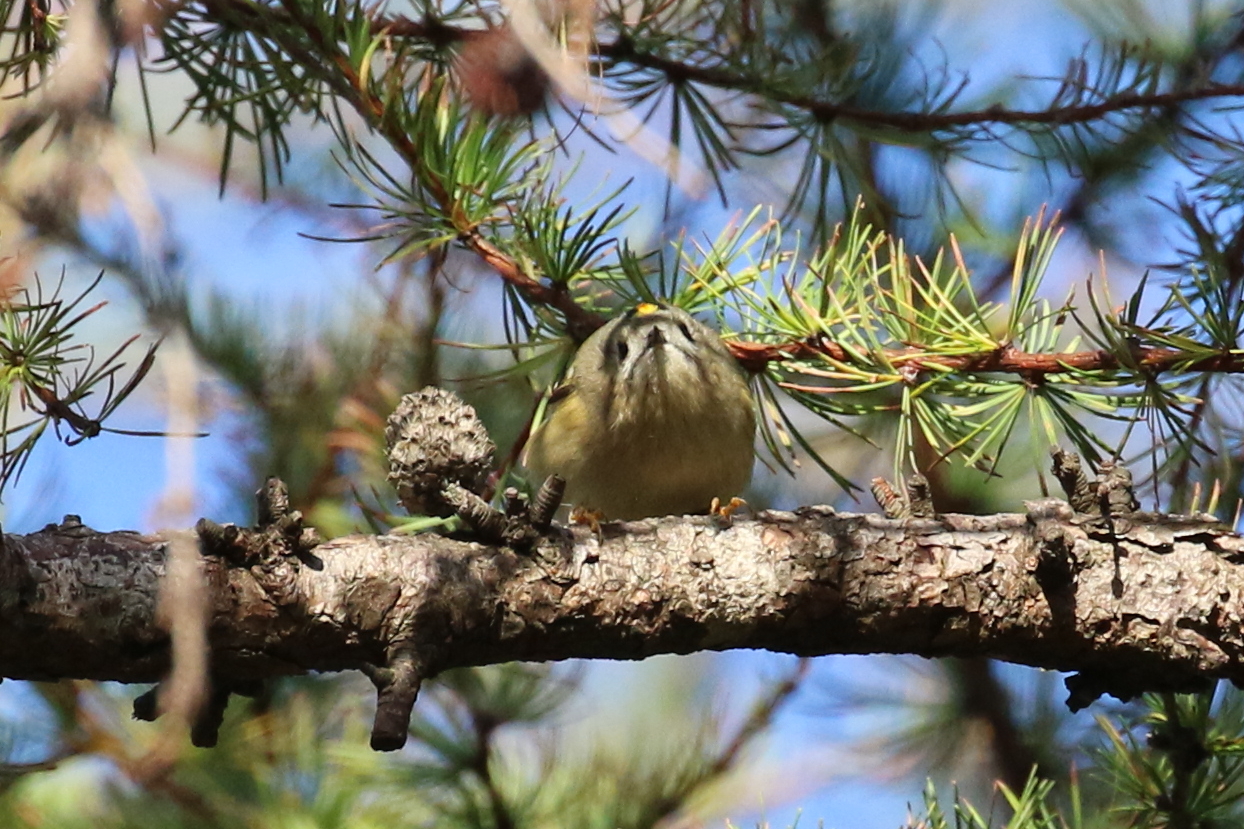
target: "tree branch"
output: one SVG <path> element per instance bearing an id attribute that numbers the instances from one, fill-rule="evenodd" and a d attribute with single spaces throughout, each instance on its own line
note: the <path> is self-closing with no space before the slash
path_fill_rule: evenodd
<path id="1" fill-rule="evenodd" d="M 898 112 L 864 108 L 804 95 L 795 95 L 773 85 L 769 79 L 749 76 L 725 68 L 699 66 L 636 50 L 626 37 L 598 44 L 598 55 L 657 70 L 673 78 L 725 89 L 756 94 L 769 101 L 801 109 L 823 121 L 850 120 L 871 128 L 887 128 L 909 133 L 930 133 L 975 128 L 985 132 L 984 138 L 993 139 L 986 129 L 990 125 L 1033 126 L 1063 126 L 1097 121 L 1112 114 L 1134 110 L 1162 109 L 1193 101 L 1244 96 L 1244 85 L 1209 83 L 1198 87 L 1162 93 L 1121 92 L 1097 103 L 1054 107 L 1036 110 L 1012 110 L 996 104 L 983 109 L 954 112 Z"/>
<path id="2" fill-rule="evenodd" d="M 807 656 L 836 653 L 909 653 L 927 656 L 982 656 L 1081 674 L 1069 680 L 1076 705 L 1105 692 L 1127 697 L 1145 689 L 1189 690 L 1220 678 L 1244 682 L 1244 540 L 1205 516 L 1078 516 L 1062 501 L 1042 501 L 1025 514 L 896 520 L 811 507 L 794 513 L 768 512 L 724 529 L 708 518 L 668 518 L 602 526 L 599 537 L 586 529 L 562 530 L 541 540 L 529 553 L 437 536 L 346 537 L 292 553 L 263 531 L 203 532 L 212 674 L 224 686 L 242 687 L 258 679 L 317 671 L 366 670 L 381 690 L 374 747 L 396 748 L 420 682 L 450 667 L 575 658 L 635 659 L 660 654 L 752 647 Z M 168 671 L 168 638 L 155 617 L 157 586 L 166 569 L 168 540 L 124 532 L 100 534 L 71 520 L 31 535 L 6 535 L 0 555 L 0 676 L 25 679 L 82 678 L 150 683 Z"/>
<path id="3" fill-rule="evenodd" d="M 423 149 L 412 139 L 399 119 L 389 117 L 389 105 L 353 67 L 343 48 L 324 33 L 315 19 L 295 2 L 284 0 L 279 8 L 229 0 L 200 0 L 206 14 L 225 24 L 240 27 L 277 44 L 306 68 L 319 67 L 318 75 L 326 86 L 359 114 L 371 129 L 381 136 L 402 159 L 436 202 L 456 219 L 451 197 L 436 174 L 428 172 Z M 459 223 L 456 227 L 459 243 L 474 253 L 533 304 L 552 308 L 564 315 L 567 330 L 576 341 L 582 341 L 604 322 L 603 318 L 577 304 L 566 285 L 546 284 L 528 275 L 513 257 L 500 250 L 483 236 L 477 227 Z"/>
<path id="4" fill-rule="evenodd" d="M 318 74 L 325 87 L 355 110 L 401 157 L 429 196 L 450 218 L 459 244 L 475 254 L 530 303 L 554 309 L 564 317 L 568 333 L 579 343 L 603 323 L 602 317 L 579 304 L 567 286 L 531 275 L 512 254 L 498 247 L 453 208 L 453 199 L 438 174 L 428 169 L 424 151 L 399 119 L 391 116 L 392 103 L 352 65 L 348 51 L 305 10 L 291 0 L 282 0 L 279 6 L 256 5 L 238 0 L 199 0 L 205 16 L 272 41 L 304 67 L 320 67 Z M 849 119 L 871 126 L 923 132 L 996 124 L 1072 124 L 1099 120 L 1117 111 L 1168 109 L 1189 101 L 1244 96 L 1244 85 L 1206 83 L 1200 86 L 1153 93 L 1122 92 L 1095 103 L 1026 111 L 998 108 L 960 112 L 890 112 L 864 109 L 809 97 L 784 95 L 765 77 L 754 78 L 717 67 L 699 66 L 640 51 L 624 33 L 609 41 L 598 41 L 595 52 L 600 58 L 659 70 L 679 81 L 691 81 L 760 95 L 765 99 L 804 109 L 824 120 Z M 1025 354 L 1006 348 L 973 354 L 935 355 L 920 349 L 893 349 L 881 354 L 891 364 L 915 364 L 934 369 L 1042 374 L 1127 367 L 1128 361 L 1104 351 L 1069 354 Z M 426 41 L 441 47 L 469 39 L 479 32 L 429 18 L 419 22 L 406 17 L 375 14 L 369 20 L 373 34 Z M 1225 353 L 1196 358 L 1172 348 L 1138 348 L 1134 364 L 1141 369 L 1161 372 L 1172 369 L 1234 373 L 1244 371 L 1244 358 Z M 786 355 L 849 357 L 848 350 L 827 340 L 781 344 L 735 343 L 734 353 L 752 371 L 762 371 L 768 362 Z"/>
<path id="5" fill-rule="evenodd" d="M 1033 376 L 1092 371 L 1116 371 L 1124 369 L 1155 374 L 1172 371 L 1187 372 L 1208 372 L 1224 374 L 1244 373 L 1244 355 L 1233 351 L 1199 353 L 1152 346 L 1135 346 L 1126 358 L 1103 349 L 1075 352 L 1034 353 L 1021 351 L 1010 346 L 980 352 L 943 354 L 930 349 L 914 347 L 882 350 L 870 361 L 872 365 L 886 365 L 898 369 L 908 367 L 918 370 L 953 371 L 967 373 L 991 372 L 1021 374 Z M 768 363 L 789 357 L 806 358 L 828 357 L 838 362 L 860 365 L 858 353 L 824 337 L 781 344 L 769 344 L 734 340 L 727 343 L 734 356 L 751 371 L 762 372 Z M 791 386 L 804 391 L 825 391 L 824 387 Z"/>
<path id="6" fill-rule="evenodd" d="M 595 54 L 608 64 L 604 69 L 608 71 L 623 63 L 658 71 L 679 82 L 692 82 L 727 90 L 756 94 L 771 102 L 801 109 L 823 121 L 848 120 L 873 128 L 887 128 L 910 133 L 928 133 L 976 128 L 984 130 L 991 125 L 1036 125 L 1057 127 L 1098 121 L 1112 114 L 1137 110 L 1165 109 L 1191 102 L 1244 96 L 1244 85 L 1206 82 L 1202 85 L 1166 92 L 1141 93 L 1124 91 L 1095 103 L 1053 107 L 1034 110 L 1016 110 L 994 105 L 981 109 L 956 112 L 898 112 L 863 108 L 806 95 L 795 94 L 774 85 L 770 77 L 746 74 L 724 66 L 706 66 L 673 59 L 661 54 L 638 49 L 633 40 L 623 34 L 611 40 L 597 41 Z M 470 30 L 436 21 L 415 21 L 398 14 L 392 17 L 376 16 L 372 30 L 399 37 L 426 40 L 436 43 L 455 43 L 472 35 Z"/>

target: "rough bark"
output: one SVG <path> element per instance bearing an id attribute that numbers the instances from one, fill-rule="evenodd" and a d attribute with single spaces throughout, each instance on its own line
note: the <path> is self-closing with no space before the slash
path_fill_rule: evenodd
<path id="1" fill-rule="evenodd" d="M 230 556 L 218 540 L 202 558 L 209 595 L 212 672 L 225 686 L 242 687 L 257 679 L 317 671 L 364 670 L 378 683 L 381 702 L 373 745 L 395 747 L 421 681 L 446 668 L 511 661 L 580 658 L 634 659 L 659 654 L 752 647 L 802 655 L 861 653 L 979 656 L 1080 673 L 1072 694 L 1081 705 L 1104 691 L 1124 695 L 1147 689 L 1191 689 L 1217 678 L 1244 680 L 1244 540 L 1206 516 L 1129 515 L 1106 518 L 1074 514 L 1065 502 L 1036 501 L 1027 513 L 897 520 L 812 507 L 794 513 L 768 512 L 723 528 L 709 518 L 668 518 L 551 532 L 527 553 L 434 535 L 348 537 L 289 554 L 275 545 Z M 69 520 L 27 536 L 6 535 L 0 554 L 0 676 L 30 679 L 82 678 L 136 682 L 158 681 L 168 670 L 167 636 L 155 613 L 168 542 L 124 531 L 102 534 Z"/>

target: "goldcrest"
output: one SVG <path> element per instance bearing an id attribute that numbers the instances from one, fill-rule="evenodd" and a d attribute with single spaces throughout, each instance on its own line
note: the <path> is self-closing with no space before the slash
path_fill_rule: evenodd
<path id="1" fill-rule="evenodd" d="M 663 304 L 644 303 L 605 324 L 582 344 L 563 383 L 553 391 L 544 423 L 529 438 L 523 463 L 541 479 L 555 473 L 566 480 L 566 500 L 576 506 L 620 521 L 659 515 L 707 512 L 714 498 L 726 500 L 738 495 L 751 477 L 755 424 L 751 394 L 744 373 L 716 332 L 681 309 Z"/>

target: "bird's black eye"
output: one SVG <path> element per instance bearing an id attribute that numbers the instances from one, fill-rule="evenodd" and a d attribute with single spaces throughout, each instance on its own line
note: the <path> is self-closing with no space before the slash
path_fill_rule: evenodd
<path id="1" fill-rule="evenodd" d="M 682 333 L 687 339 L 690 342 L 695 342 L 695 339 L 692 334 L 688 326 L 684 322 L 679 322 L 678 327 Z"/>
<path id="2" fill-rule="evenodd" d="M 629 353 L 629 347 L 624 340 L 619 339 L 616 345 L 616 351 L 619 362 L 625 361 Z"/>

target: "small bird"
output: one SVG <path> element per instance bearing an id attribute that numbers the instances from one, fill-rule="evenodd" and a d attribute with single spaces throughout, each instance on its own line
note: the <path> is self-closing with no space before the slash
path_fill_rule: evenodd
<path id="1" fill-rule="evenodd" d="M 747 483 L 753 466 L 755 421 L 752 398 L 744 372 L 716 332 L 681 309 L 665 304 L 643 303 L 606 323 L 583 343 L 562 383 L 552 392 L 547 417 L 527 443 L 523 463 L 541 479 L 555 473 L 566 480 L 566 500 L 580 510 L 619 520 L 674 514 L 704 513 L 715 501 L 736 497 Z"/>

